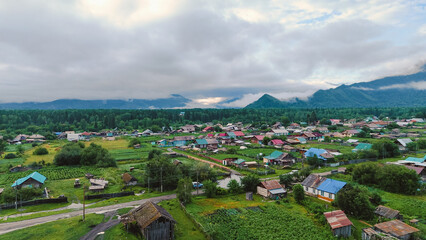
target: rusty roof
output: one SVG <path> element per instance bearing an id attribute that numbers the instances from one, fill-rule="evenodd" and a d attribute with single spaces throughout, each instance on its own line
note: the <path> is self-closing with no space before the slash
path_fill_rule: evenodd
<path id="1" fill-rule="evenodd" d="M 335 211 L 323 213 L 326 218 L 329 224 L 333 230 L 339 228 L 353 225 L 351 221 L 346 217 L 345 213 L 341 210 L 337 210 Z"/>
<path id="2" fill-rule="evenodd" d="M 377 215 L 391 219 L 395 218 L 399 215 L 399 211 L 386 207 L 382 205 L 380 205 L 376 208 L 375 213 Z"/>
<path id="3" fill-rule="evenodd" d="M 383 232 L 388 233 L 394 236 L 399 237 L 419 231 L 419 229 L 418 229 L 406 224 L 399 220 L 393 220 L 391 221 L 385 222 L 374 225 L 375 228 Z"/>
<path id="4" fill-rule="evenodd" d="M 277 180 L 272 180 L 268 181 L 261 182 L 261 183 L 266 189 L 270 190 L 275 189 L 282 188 L 282 187 Z"/>
<path id="5" fill-rule="evenodd" d="M 133 176 L 128 173 L 124 173 L 122 177 L 124 182 L 127 183 L 131 182 L 132 181 L 137 181 Z"/>
<path id="6" fill-rule="evenodd" d="M 122 222 L 126 224 L 128 223 L 137 222 L 138 225 L 143 229 L 150 225 L 153 222 L 162 217 L 163 217 L 169 220 L 169 221 L 176 222 L 174 219 L 165 209 L 150 201 L 148 201 L 136 208 L 129 211 L 128 213 L 121 216 Z"/>

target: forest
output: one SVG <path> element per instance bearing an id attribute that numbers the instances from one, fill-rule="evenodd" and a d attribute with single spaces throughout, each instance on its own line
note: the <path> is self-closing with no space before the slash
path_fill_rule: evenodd
<path id="1" fill-rule="evenodd" d="M 361 118 L 369 116 L 376 116 L 382 119 L 388 117 L 392 119 L 417 117 L 426 118 L 426 108 L 349 108 L 323 109 L 320 108 L 316 109 L 179 109 L 157 110 L 0 110 L 0 135 L 4 135 L 5 139 L 10 138 L 19 133 L 26 134 L 38 133 L 48 137 L 53 132 L 59 132 L 68 130 L 81 131 L 98 131 L 106 129 L 116 129 L 128 130 L 167 127 L 177 127 L 186 124 L 199 124 L 209 122 L 217 123 L 242 122 L 245 124 L 252 124 L 259 127 L 264 124 L 270 124 L 280 120 L 281 122 L 284 116 L 289 122 L 311 122 L 319 120 L 333 118 L 342 119 Z"/>

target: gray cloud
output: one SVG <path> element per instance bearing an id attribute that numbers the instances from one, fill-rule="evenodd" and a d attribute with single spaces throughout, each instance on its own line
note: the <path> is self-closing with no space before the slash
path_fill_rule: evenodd
<path id="1" fill-rule="evenodd" d="M 194 2 L 184 3 L 170 14 L 147 21 L 127 20 L 141 3 L 117 8 L 117 18 L 127 18 L 118 24 L 113 24 L 115 17 L 110 17 L 110 11 L 101 17 L 88 15 L 71 2 L 48 4 L 42 1 L 25 1 L 25 3 L 11 1 L 0 4 L 0 101 L 44 101 L 62 98 L 99 99 L 116 98 L 160 98 L 176 93 L 195 99 L 221 97 L 225 99 L 240 97 L 237 103 L 228 106 L 242 106 L 263 93 L 270 93 L 281 98 L 293 97 L 296 92 L 301 98 L 319 89 L 342 83 L 371 80 L 379 76 L 404 72 L 424 58 L 426 51 L 425 40 L 418 36 L 410 36 L 396 43 L 390 33 L 396 29 L 364 17 L 341 19 L 341 13 L 321 23 L 296 25 L 279 21 L 283 17 L 275 10 L 268 15 L 269 8 L 278 9 L 271 3 L 265 7 L 256 0 L 245 5 L 232 1 L 226 4 L 208 1 L 203 8 Z M 243 19 L 233 13 L 233 8 L 250 7 L 258 12 L 259 16 L 256 21 L 249 21 L 250 14 Z M 328 13 L 325 9 L 312 19 Z M 283 12 L 290 13 L 298 12 L 290 9 Z"/>

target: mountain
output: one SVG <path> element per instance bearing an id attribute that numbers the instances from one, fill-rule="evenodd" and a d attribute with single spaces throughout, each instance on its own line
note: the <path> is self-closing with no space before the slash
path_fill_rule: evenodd
<path id="1" fill-rule="evenodd" d="M 13 103 L 6 103 L 0 104 L 0 109 L 15 109 L 19 110 L 26 109 L 47 109 L 51 110 L 66 109 L 161 109 L 168 108 L 185 107 L 191 100 L 184 97 L 180 95 L 174 94 L 167 98 L 155 99 L 151 100 L 145 99 L 116 100 L 90 100 L 68 99 L 61 99 L 49 102 L 35 102 Z"/>
<path id="2" fill-rule="evenodd" d="M 409 75 L 388 77 L 368 82 L 362 82 L 349 85 L 342 85 L 336 88 L 325 90 L 320 90 L 314 93 L 306 102 L 296 98 L 289 101 L 282 101 L 267 94 L 264 95 L 256 101 L 246 106 L 246 108 L 318 108 L 369 107 L 422 107 L 426 106 L 426 67 L 423 67 L 423 70 L 417 73 Z"/>

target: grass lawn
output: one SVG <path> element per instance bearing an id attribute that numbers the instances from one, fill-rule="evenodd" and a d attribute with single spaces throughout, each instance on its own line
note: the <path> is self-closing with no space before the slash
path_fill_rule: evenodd
<path id="1" fill-rule="evenodd" d="M 25 152 L 25 157 L 26 159 L 24 164 L 27 165 L 28 165 L 34 162 L 40 162 L 44 159 L 45 163 L 53 163 L 54 157 L 58 151 L 60 151 L 61 148 L 56 146 L 56 145 L 47 144 L 43 144 L 39 146 L 39 147 L 43 147 L 47 149 L 49 153 L 46 155 L 33 155 L 34 150 L 38 147 L 33 148 L 26 151 Z"/>
<path id="2" fill-rule="evenodd" d="M 103 238 L 99 238 L 99 239 L 108 240 L 114 240 L 118 239 L 123 240 L 136 240 L 140 239 L 139 237 L 134 234 L 130 232 L 127 232 L 126 227 L 122 224 L 117 224 L 117 225 L 105 231 L 105 233 L 103 236 Z"/>
<path id="3" fill-rule="evenodd" d="M 0 240 L 21 239 L 48 239 L 52 240 L 59 239 L 57 240 L 72 239 L 79 239 L 91 230 L 91 227 L 96 225 L 102 222 L 104 218 L 104 215 L 90 214 L 86 216 L 86 221 L 81 223 L 81 216 L 65 219 L 60 220 L 35 226 L 28 228 L 23 229 L 0 235 Z"/>
<path id="4" fill-rule="evenodd" d="M 44 211 L 49 210 L 53 210 L 59 208 L 65 207 L 69 205 L 69 203 L 51 203 L 49 204 L 43 204 L 32 206 L 25 206 L 21 208 L 18 208 L 18 211 L 14 209 L 10 209 L 0 210 L 0 216 L 12 215 L 15 214 L 33 212 Z"/>
<path id="5" fill-rule="evenodd" d="M 177 240 L 181 239 L 184 240 L 188 239 L 195 240 L 202 240 L 207 238 L 204 235 L 184 212 L 181 208 L 179 203 L 177 199 L 166 201 L 162 201 L 159 205 L 166 209 L 173 217 L 177 222 L 175 226 L 175 237 Z"/>

